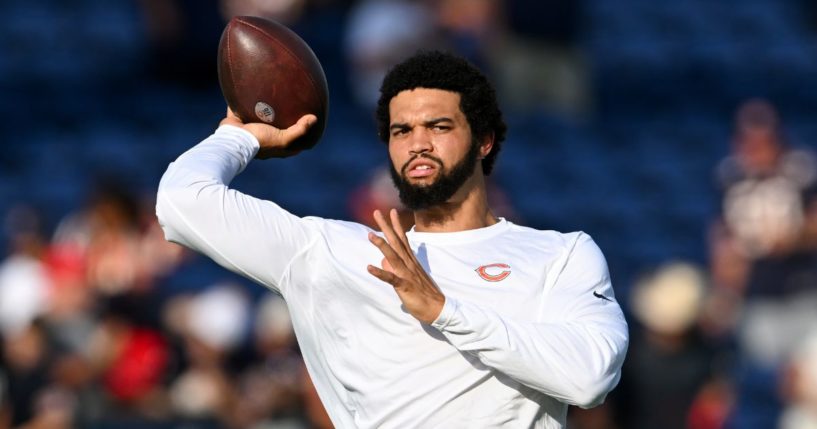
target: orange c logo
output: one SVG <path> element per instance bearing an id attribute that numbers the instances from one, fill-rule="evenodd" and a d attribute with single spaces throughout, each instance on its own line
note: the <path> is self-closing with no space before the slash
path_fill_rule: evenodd
<path id="1" fill-rule="evenodd" d="M 475 270 L 481 278 L 487 281 L 492 282 L 498 282 L 503 280 L 508 277 L 511 273 L 509 265 L 502 263 L 495 263 L 493 264 L 485 265 L 480 267 Z M 496 273 L 496 274 L 489 273 L 489 269 L 493 269 L 491 271 Z M 496 269 L 502 269 L 497 274 Z"/>

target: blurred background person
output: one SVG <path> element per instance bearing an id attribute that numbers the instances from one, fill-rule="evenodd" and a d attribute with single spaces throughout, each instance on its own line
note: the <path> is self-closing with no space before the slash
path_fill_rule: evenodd
<path id="1" fill-rule="evenodd" d="M 367 112 L 374 108 L 379 96 L 379 85 L 388 70 L 401 60 L 421 49 L 431 49 L 445 42 L 440 33 L 430 6 L 431 2 L 411 0 L 363 0 L 357 2 L 351 7 L 345 28 L 344 49 L 349 69 L 350 82 L 355 100 Z"/>
<path id="2" fill-rule="evenodd" d="M 10 338 L 27 329 L 34 320 L 43 314 L 47 305 L 47 295 L 50 284 L 43 260 L 47 246 L 42 216 L 34 208 L 24 205 L 18 205 L 9 210 L 4 219 L 4 235 L 8 237 L 9 248 L 0 266 L 0 331 L 5 338 Z"/>
<path id="3" fill-rule="evenodd" d="M 697 266 L 684 262 L 669 262 L 646 274 L 634 287 L 631 297 L 631 307 L 639 325 L 630 349 L 621 386 L 622 390 L 619 404 L 623 405 L 619 412 L 620 427 L 638 429 L 679 428 L 722 428 L 728 406 L 728 398 L 721 397 L 721 420 L 704 425 L 692 419 L 693 406 L 697 398 L 710 386 L 726 377 L 717 366 L 719 361 L 716 349 L 708 344 L 700 331 L 698 323 L 702 307 L 709 288 L 706 273 Z"/>
<path id="4" fill-rule="evenodd" d="M 748 100 L 737 109 L 731 155 L 719 163 L 716 173 L 723 194 L 721 216 L 713 227 L 711 247 L 713 278 L 720 295 L 717 317 L 724 322 L 736 321 L 735 333 L 739 357 L 737 410 L 734 417 L 739 427 L 771 427 L 777 420 L 781 407 L 778 389 L 782 366 L 797 344 L 817 321 L 817 181 L 817 159 L 812 151 L 790 146 L 786 141 L 776 109 L 765 100 Z"/>
<path id="5" fill-rule="evenodd" d="M 247 334 L 249 318 L 249 303 L 243 293 L 233 285 L 213 285 L 205 290 L 178 301 L 171 311 L 180 313 L 171 317 L 179 317 L 178 334 L 182 343 L 181 365 L 169 388 L 169 398 L 173 413 L 188 424 L 203 428 L 215 428 L 231 424 L 238 407 L 236 387 L 231 379 L 230 358 Z"/>

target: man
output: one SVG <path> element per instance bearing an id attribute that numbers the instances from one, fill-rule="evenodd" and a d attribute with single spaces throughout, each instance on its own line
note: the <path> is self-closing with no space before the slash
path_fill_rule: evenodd
<path id="1" fill-rule="evenodd" d="M 778 110 L 765 99 L 750 99 L 740 105 L 735 116 L 731 154 L 720 162 L 715 171 L 721 194 L 721 212 L 712 224 L 710 250 L 714 285 L 709 312 L 710 325 L 720 333 L 734 333 L 740 361 L 736 381 L 737 400 L 731 420 L 740 428 L 778 427 L 781 412 L 780 387 L 785 378 L 781 370 L 817 321 L 817 219 L 817 158 L 813 151 L 798 147 L 787 140 Z"/>
<path id="2" fill-rule="evenodd" d="M 168 238 L 210 256 L 220 264 L 280 293 L 285 298 L 309 373 L 335 426 L 342 428 L 564 427 L 568 403 L 588 408 L 599 404 L 618 381 L 628 339 L 626 323 L 614 298 L 604 258 L 592 240 L 583 233 L 563 234 L 518 226 L 493 215 L 486 201 L 485 175 L 490 172 L 506 130 L 493 89 L 482 74 L 463 59 L 437 52 L 419 54 L 394 67 L 384 79 L 377 111 L 380 135 L 387 145 L 402 202 L 414 211 L 415 227 L 406 234 L 394 210 L 387 215 L 375 210 L 374 218 L 382 234 L 358 224 L 310 217 L 298 218 L 269 201 L 258 200 L 226 187 L 257 153 L 280 153 L 316 120 L 309 114 L 284 131 L 260 124 L 242 124 L 230 111 L 218 131 L 172 163 L 161 182 L 156 210 Z"/>

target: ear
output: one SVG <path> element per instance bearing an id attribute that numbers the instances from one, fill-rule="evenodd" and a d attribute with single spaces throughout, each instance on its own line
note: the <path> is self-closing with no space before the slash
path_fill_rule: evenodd
<path id="1" fill-rule="evenodd" d="M 479 159 L 484 159 L 491 151 L 493 147 L 494 143 L 494 135 L 495 134 L 491 133 L 484 138 L 480 146 L 479 153 Z"/>

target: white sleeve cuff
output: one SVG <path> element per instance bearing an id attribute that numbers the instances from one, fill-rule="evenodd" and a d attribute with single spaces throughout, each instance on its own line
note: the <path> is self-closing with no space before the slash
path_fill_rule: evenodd
<path id="1" fill-rule="evenodd" d="M 252 156 L 255 156 L 260 147 L 260 144 L 256 137 L 250 132 L 240 127 L 233 125 L 220 125 L 215 132 L 215 134 L 231 135 L 237 137 L 241 144 L 246 148 L 252 150 Z"/>
<path id="2" fill-rule="evenodd" d="M 453 321 L 455 315 L 458 311 L 460 306 L 459 302 L 455 300 L 449 296 L 446 296 L 443 308 L 437 318 L 430 324 L 435 328 L 442 331 Z"/>

